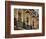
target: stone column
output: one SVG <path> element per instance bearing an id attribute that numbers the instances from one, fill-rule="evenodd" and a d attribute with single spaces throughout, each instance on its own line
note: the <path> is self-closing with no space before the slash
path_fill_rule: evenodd
<path id="1" fill-rule="evenodd" d="M 22 21 L 21 19 L 22 23 L 23 21 L 23 10 L 20 11 L 22 11 L 21 16 Z"/>

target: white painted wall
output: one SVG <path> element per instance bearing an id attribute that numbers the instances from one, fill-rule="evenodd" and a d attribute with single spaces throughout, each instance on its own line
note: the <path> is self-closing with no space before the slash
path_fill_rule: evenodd
<path id="1" fill-rule="evenodd" d="M 5 39 L 5 0 L 0 0 L 0 39 Z M 23 38 L 12 38 L 12 39 L 46 39 L 46 30 L 45 30 L 45 36 L 40 36 L 40 37 L 23 37 Z M 24 2 L 44 2 L 45 3 L 46 2 L 46 0 L 16 0 L 16 1 L 24 1 Z M 46 17 L 46 13 L 45 13 L 45 17 Z M 45 18 L 46 21 L 46 18 Z M 45 5 L 46 6 L 46 4 Z M 46 26 L 45 27 L 46 28 Z M 14 1 L 15 1 L 15 0 Z M 45 9 L 46 10 L 46 9 Z M 45 12 L 46 12 L 46 11 Z"/>

